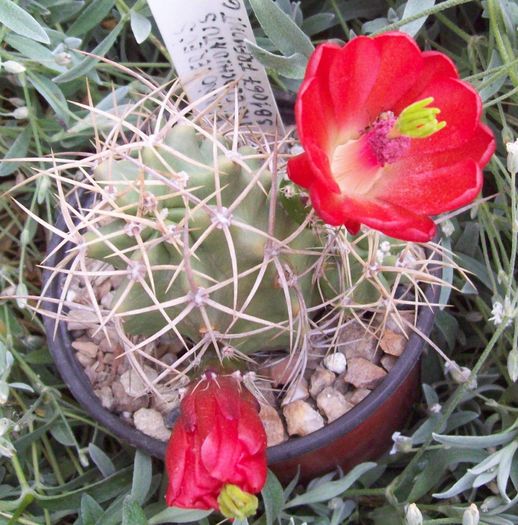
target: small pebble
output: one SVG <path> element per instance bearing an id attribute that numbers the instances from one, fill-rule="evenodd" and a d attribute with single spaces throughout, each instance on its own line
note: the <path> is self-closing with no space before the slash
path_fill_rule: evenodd
<path id="1" fill-rule="evenodd" d="M 78 330 L 85 329 L 91 326 L 92 324 L 96 325 L 100 322 L 95 312 L 90 311 L 86 310 L 75 309 L 71 309 L 68 314 L 67 319 L 67 326 L 69 330 Z"/>
<path id="2" fill-rule="evenodd" d="M 305 400 L 309 397 L 308 384 L 307 380 L 302 376 L 296 383 L 292 383 L 287 390 L 285 395 L 282 401 L 281 405 L 284 406 L 288 404 L 297 400 Z"/>
<path id="3" fill-rule="evenodd" d="M 288 438 L 281 419 L 276 409 L 269 405 L 261 405 L 259 416 L 264 426 L 267 438 L 267 446 L 274 446 L 287 440 Z"/>
<path id="4" fill-rule="evenodd" d="M 345 372 L 347 364 L 345 355 L 340 352 L 336 352 L 332 354 L 325 357 L 323 361 L 324 366 L 329 370 L 337 374 L 341 374 L 341 373 Z"/>
<path id="5" fill-rule="evenodd" d="M 311 405 L 305 401 L 299 400 L 284 406 L 283 411 L 286 421 L 289 435 L 294 435 L 305 436 L 323 427 L 324 425 L 324 420 L 318 411 L 311 407 Z"/>
<path id="6" fill-rule="evenodd" d="M 385 353 L 393 356 L 397 357 L 401 356 L 405 348 L 406 344 L 406 339 L 404 335 L 395 332 L 389 329 L 386 329 L 380 341 L 380 346 Z"/>
<path id="7" fill-rule="evenodd" d="M 112 409 L 114 405 L 114 399 L 112 389 L 106 385 L 96 390 L 95 389 L 95 393 L 100 400 L 103 407 L 108 410 Z"/>
<path id="8" fill-rule="evenodd" d="M 348 368 L 344 380 L 358 388 L 365 388 L 374 389 L 383 379 L 387 373 L 384 369 L 363 358 L 353 358 L 348 361 Z"/>
<path id="9" fill-rule="evenodd" d="M 337 347 L 348 359 L 356 357 L 361 357 L 366 359 L 371 362 L 378 362 L 381 352 L 378 348 L 378 342 L 375 336 L 368 331 L 367 327 L 356 321 L 355 322 L 346 324 L 339 332 L 337 342 Z"/>
<path id="10" fill-rule="evenodd" d="M 317 405 L 321 412 L 323 412 L 329 423 L 340 417 L 355 406 L 346 399 L 340 392 L 332 387 L 327 387 L 317 396 Z"/>
<path id="11" fill-rule="evenodd" d="M 75 340 L 77 341 L 72 342 L 72 347 L 81 353 L 93 359 L 97 356 L 98 349 L 98 345 L 92 342 L 83 341 L 79 341 Z"/>
<path id="12" fill-rule="evenodd" d="M 142 396 L 137 398 L 129 396 L 122 385 L 119 381 L 112 382 L 112 389 L 114 400 L 114 409 L 119 412 L 124 412 L 126 411 L 132 413 L 140 408 L 147 407 L 149 402 L 147 396 Z"/>
<path id="13" fill-rule="evenodd" d="M 156 393 L 153 397 L 152 406 L 157 410 L 164 416 L 168 414 L 180 404 L 180 397 L 178 392 L 176 388 L 172 388 L 168 386 L 164 385 L 157 385 L 157 389 L 158 395 Z"/>
<path id="14" fill-rule="evenodd" d="M 345 394 L 345 398 L 351 403 L 355 405 L 359 404 L 364 399 L 371 393 L 371 390 L 367 389 L 359 388 L 361 389 L 356 389 L 349 392 Z"/>
<path id="15" fill-rule="evenodd" d="M 289 356 L 276 361 L 265 369 L 259 372 L 259 375 L 264 375 L 270 378 L 271 381 L 274 386 L 284 385 L 288 381 L 290 374 L 292 370 L 291 366 L 294 361 Z"/>
<path id="16" fill-rule="evenodd" d="M 381 359 L 381 364 L 386 371 L 387 369 L 387 372 L 390 372 L 395 365 L 397 364 L 398 358 L 394 356 L 390 355 L 384 355 Z"/>
<path id="17" fill-rule="evenodd" d="M 167 441 L 170 436 L 170 431 L 165 426 L 162 415 L 154 409 L 142 408 L 133 413 L 133 420 L 136 428 L 147 435 L 162 441 Z"/>
<path id="18" fill-rule="evenodd" d="M 311 377 L 310 384 L 310 392 L 311 396 L 315 399 L 322 390 L 328 386 L 331 386 L 334 381 L 336 377 L 334 373 L 322 367 L 318 367 L 314 372 Z"/>
<path id="19" fill-rule="evenodd" d="M 415 312 L 409 310 L 407 311 L 399 311 L 390 315 L 386 322 L 385 329 L 388 329 L 398 334 L 408 336 L 411 331 L 411 329 L 408 325 L 409 322 L 413 327 L 415 320 Z"/>
<path id="20" fill-rule="evenodd" d="M 142 396 L 148 393 L 150 389 L 149 383 L 151 383 L 158 375 L 155 370 L 148 366 L 144 365 L 143 370 L 148 382 L 144 381 L 135 369 L 131 368 L 122 374 L 120 378 L 120 382 L 124 388 L 125 391 L 129 396 L 137 398 Z"/>
<path id="21" fill-rule="evenodd" d="M 83 353 L 79 352 L 76 353 L 76 358 L 79 362 L 84 368 L 90 367 L 94 362 L 94 359 Z"/>

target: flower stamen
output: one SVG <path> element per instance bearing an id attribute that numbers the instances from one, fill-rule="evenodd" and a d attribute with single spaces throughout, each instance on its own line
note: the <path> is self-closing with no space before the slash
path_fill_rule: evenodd
<path id="1" fill-rule="evenodd" d="M 412 138 L 426 138 L 438 132 L 446 126 L 446 121 L 438 121 L 436 117 L 441 112 L 439 108 L 433 107 L 426 107 L 434 101 L 434 97 L 429 97 L 409 105 L 402 111 L 389 135 L 392 138 L 399 136 L 406 136 Z"/>
<path id="2" fill-rule="evenodd" d="M 226 483 L 222 489 L 218 498 L 219 511 L 226 517 L 232 519 L 244 519 L 255 514 L 258 506 L 258 498 L 252 494 L 241 490 L 237 485 Z"/>

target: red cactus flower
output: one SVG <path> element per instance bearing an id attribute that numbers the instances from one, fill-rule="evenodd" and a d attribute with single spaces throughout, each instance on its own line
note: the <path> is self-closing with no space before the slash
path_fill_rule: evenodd
<path id="1" fill-rule="evenodd" d="M 296 102 L 296 119 L 299 136 L 305 152 L 289 160 L 287 173 L 292 181 L 308 190 L 316 212 L 328 225 L 345 225 L 351 233 L 358 233 L 361 223 L 398 239 L 422 242 L 430 240 L 434 236 L 435 226 L 430 216 L 462 207 L 472 201 L 480 192 L 482 184 L 482 168 L 487 164 L 495 149 L 493 134 L 487 126 L 481 123 L 481 100 L 473 88 L 461 80 L 453 63 L 442 53 L 431 51 L 422 52 L 411 37 L 397 32 L 374 37 L 356 37 L 342 47 L 334 44 L 323 44 L 316 49 L 310 60 Z"/>
<path id="2" fill-rule="evenodd" d="M 208 371 L 203 379 L 189 389 L 180 406 L 180 415 L 173 429 L 166 453 L 166 467 L 169 477 L 166 501 L 168 505 L 196 509 L 219 510 L 228 517 L 244 517 L 254 512 L 257 506 L 257 498 L 253 495 L 261 490 L 266 480 L 266 435 L 258 413 L 258 404 L 250 392 L 232 375 L 218 375 Z"/>

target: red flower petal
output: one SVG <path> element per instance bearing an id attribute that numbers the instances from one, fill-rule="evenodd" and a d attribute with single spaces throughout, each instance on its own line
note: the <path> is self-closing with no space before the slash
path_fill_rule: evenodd
<path id="1" fill-rule="evenodd" d="M 451 210 L 469 203 L 480 190 L 482 179 L 480 170 L 488 161 L 494 151 L 495 143 L 491 131 L 479 122 L 482 106 L 480 98 L 470 85 L 460 80 L 455 66 L 448 57 L 435 51 L 421 52 L 412 38 L 402 33 L 387 33 L 374 38 L 357 37 L 340 49 L 333 45 L 319 46 L 311 59 L 297 100 L 296 111 L 297 127 L 306 153 L 288 161 L 288 176 L 296 183 L 309 190 L 313 205 L 318 215 L 330 225 L 344 225 L 352 232 L 358 232 L 361 223 L 403 240 L 426 241 L 434 235 L 434 225 L 427 215 Z M 390 131 L 396 118 L 408 105 L 428 97 L 434 97 L 433 106 L 440 109 L 439 121 L 446 121 L 446 127 L 426 138 L 397 137 Z M 354 144 L 363 145 L 356 152 Z"/>
<path id="2" fill-rule="evenodd" d="M 480 192 L 482 185 L 483 178 L 481 169 L 473 159 L 466 159 L 455 164 L 439 168 L 432 171 L 415 173 L 409 172 L 404 174 L 404 185 L 400 181 L 401 175 L 392 168 L 384 170 L 384 175 L 375 191 L 377 198 L 420 214 L 433 215 L 459 208 L 471 202 Z"/>
<path id="3" fill-rule="evenodd" d="M 416 242 L 426 242 L 432 239 L 435 233 L 435 226 L 432 220 L 425 216 L 416 214 L 400 206 L 379 200 L 365 200 L 355 199 L 342 195 L 338 196 L 334 194 L 320 194 L 316 191 L 311 191 L 311 200 L 318 214 L 328 223 L 334 225 L 344 224 L 349 231 L 349 224 L 357 225 L 355 218 L 360 216 L 362 223 L 395 238 Z"/>
<path id="4" fill-rule="evenodd" d="M 264 485 L 264 481 L 267 475 L 267 467 L 265 461 L 260 461 L 258 457 L 248 457 L 239 463 L 239 470 L 244 481 L 243 482 L 244 489 L 248 492 L 252 493 L 256 493 L 260 491 Z"/>
<path id="5" fill-rule="evenodd" d="M 424 156 L 434 152 L 455 148 L 467 141 L 472 137 L 479 123 L 482 106 L 480 98 L 476 91 L 469 84 L 456 79 L 449 78 L 439 80 L 429 85 L 415 100 L 419 100 L 430 96 L 434 97 L 433 106 L 439 108 L 441 112 L 438 118 L 447 122 L 446 128 L 426 138 L 413 140 L 407 156 Z"/>
<path id="6" fill-rule="evenodd" d="M 422 52 L 423 63 L 419 75 L 408 90 L 395 102 L 392 110 L 395 114 L 399 114 L 402 110 L 412 102 L 423 99 L 422 94 L 426 92 L 426 88 L 432 83 L 443 78 L 458 78 L 458 73 L 455 64 L 445 55 L 441 53 L 433 51 Z"/>
<path id="7" fill-rule="evenodd" d="M 377 78 L 366 102 L 366 107 L 371 123 L 383 112 L 392 110 L 394 105 L 401 97 L 410 88 L 420 75 L 423 65 L 422 53 L 413 39 L 404 33 L 387 33 L 373 39 L 378 48 L 381 58 Z"/>
<path id="8" fill-rule="evenodd" d="M 289 159 L 287 166 L 288 177 L 296 184 L 304 188 L 308 188 L 313 184 L 318 183 L 322 185 L 332 192 L 339 193 L 339 188 L 336 182 L 331 176 L 329 170 L 329 161 L 325 153 L 315 147 L 309 146 L 307 149 L 313 153 L 312 158 L 317 162 L 312 163 L 308 153 L 303 153 Z M 323 169 L 328 174 L 326 178 L 322 173 Z M 314 163 L 318 163 L 319 169 L 314 167 Z"/>
<path id="9" fill-rule="evenodd" d="M 488 163 L 495 150 L 496 144 L 493 134 L 489 127 L 483 124 L 479 124 L 470 139 L 453 148 L 445 150 L 433 152 L 427 155 L 418 155 L 408 156 L 387 167 L 385 170 L 397 172 L 403 181 L 410 174 L 431 171 L 438 168 L 455 164 L 464 159 L 472 159 L 482 168 Z"/>
<path id="10" fill-rule="evenodd" d="M 209 375 L 188 391 L 181 405 L 181 413 L 174 427 L 166 452 L 166 465 L 169 477 L 169 482 L 166 498 L 167 504 L 187 508 L 210 509 L 218 509 L 217 499 L 224 484 L 232 483 L 246 491 L 255 493 L 260 491 L 266 480 L 266 439 L 265 432 L 259 417 L 255 399 L 233 376 Z"/>
<path id="11" fill-rule="evenodd" d="M 330 115 L 330 110 L 329 103 L 322 94 L 319 81 L 314 76 L 303 83 L 300 89 L 295 108 L 295 113 L 300 137 L 303 142 L 312 142 L 319 145 L 322 149 L 327 150 L 335 134 L 335 121 Z M 324 121 L 327 125 L 322 125 Z"/>
<path id="12" fill-rule="evenodd" d="M 328 76 L 329 90 L 335 116 L 334 118 L 341 132 L 346 135 L 351 131 L 355 134 L 369 124 L 369 117 L 365 103 L 377 79 L 380 61 L 380 55 L 379 48 L 372 38 L 361 36 L 349 42 L 334 59 L 333 63 L 327 65 L 329 72 Z"/>
<path id="13" fill-rule="evenodd" d="M 212 477 L 223 482 L 231 480 L 232 472 L 239 458 L 240 448 L 238 438 L 238 424 L 237 420 L 223 422 L 216 419 L 213 429 L 206 438 L 201 446 L 200 453 L 202 463 Z"/>
<path id="14" fill-rule="evenodd" d="M 172 505 L 172 503 L 178 496 L 181 490 L 182 484 L 181 482 L 184 476 L 187 451 L 189 447 L 186 433 L 184 429 L 183 425 L 176 425 L 174 430 L 170 438 L 166 453 L 165 464 L 166 462 L 166 469 L 169 474 L 169 483 L 166 495 L 166 499 L 167 505 Z"/>

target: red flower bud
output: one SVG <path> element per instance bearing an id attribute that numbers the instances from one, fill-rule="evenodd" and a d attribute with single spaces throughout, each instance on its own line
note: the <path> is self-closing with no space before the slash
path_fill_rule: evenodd
<path id="1" fill-rule="evenodd" d="M 309 60 L 304 80 L 298 93 L 295 109 L 298 133 L 305 152 L 289 160 L 287 173 L 292 181 L 308 190 L 315 212 L 327 223 L 335 226 L 344 225 L 353 233 L 358 233 L 361 223 L 398 239 L 421 242 L 431 240 L 436 230 L 430 216 L 460 208 L 473 201 L 482 188 L 482 169 L 495 151 L 495 140 L 489 128 L 480 122 L 482 104 L 479 96 L 471 86 L 460 79 L 456 67 L 446 55 L 433 51 L 421 52 L 414 40 L 406 34 L 395 32 L 374 37 L 358 36 L 342 47 L 335 44 L 321 44 Z"/>
<path id="2" fill-rule="evenodd" d="M 267 471 L 266 460 L 266 435 L 258 413 L 258 403 L 250 392 L 233 376 L 207 372 L 203 379 L 189 389 L 182 401 L 180 408 L 180 415 L 174 426 L 166 452 L 166 468 L 170 479 L 165 499 L 168 505 L 186 508 L 219 510 L 218 497 L 226 485 L 235 485 L 245 493 L 252 494 L 260 492 L 266 480 Z"/>

